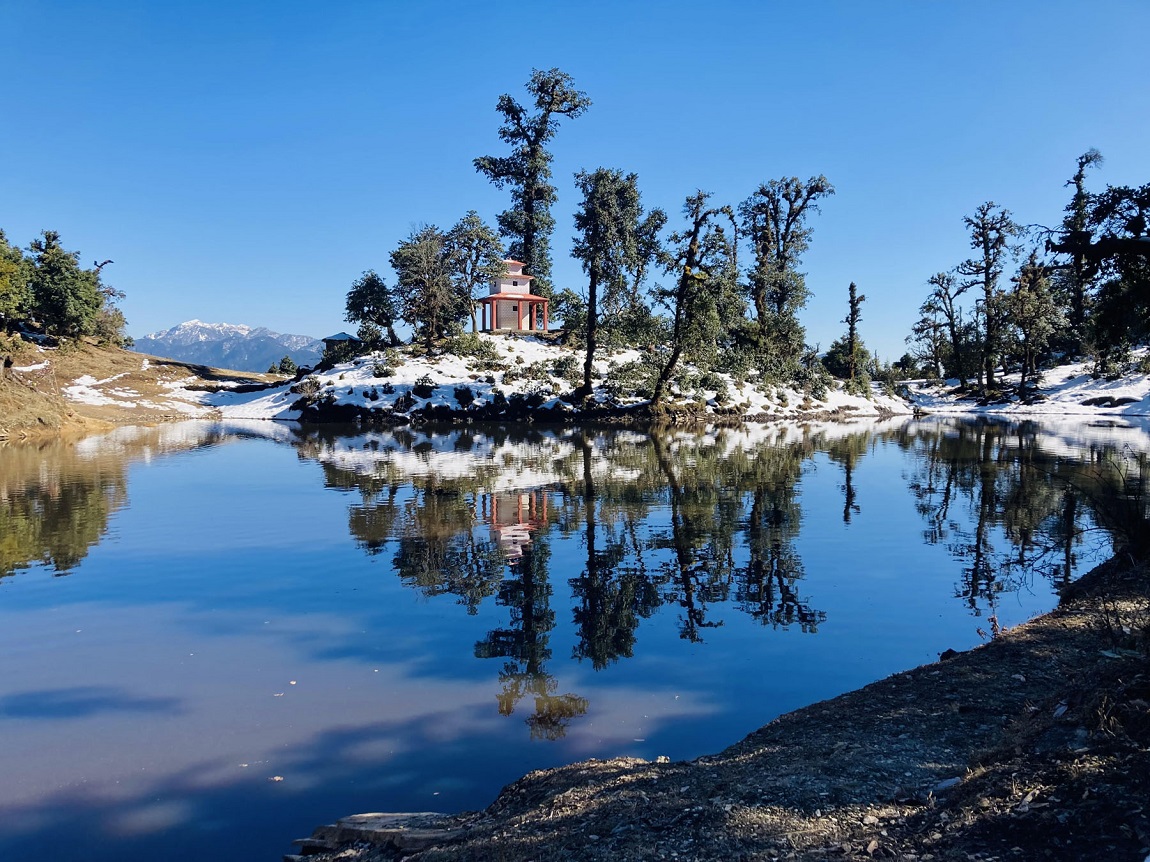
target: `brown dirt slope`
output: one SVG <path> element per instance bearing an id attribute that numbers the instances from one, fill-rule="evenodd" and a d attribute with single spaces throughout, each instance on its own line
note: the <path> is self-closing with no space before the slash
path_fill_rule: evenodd
<path id="1" fill-rule="evenodd" d="M 1111 562 L 1083 578 L 1056 611 L 1002 634 L 980 648 L 876 682 L 858 691 L 782 716 L 720 754 L 677 763 L 634 760 L 591 761 L 529 775 L 507 787 L 485 812 L 417 820 L 418 829 L 378 828 L 378 817 L 318 831 L 304 851 L 351 862 L 406 858 L 414 862 L 469 860 L 750 860 L 856 858 L 917 860 L 1146 859 L 1150 849 L 1150 569 Z"/>
<path id="2" fill-rule="evenodd" d="M 176 385 L 180 380 L 187 389 L 207 389 L 257 385 L 276 379 L 268 375 L 229 371 L 83 342 L 46 350 L 11 337 L 0 342 L 0 363 L 5 366 L 0 374 L 0 439 L 62 433 L 84 433 L 118 424 L 144 424 L 192 418 L 210 413 L 184 398 Z M 68 399 L 64 390 L 85 375 L 101 382 L 92 388 L 106 397 L 100 405 Z"/>

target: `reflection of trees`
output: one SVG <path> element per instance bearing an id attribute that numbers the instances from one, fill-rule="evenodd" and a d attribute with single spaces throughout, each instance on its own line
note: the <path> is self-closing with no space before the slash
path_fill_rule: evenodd
<path id="1" fill-rule="evenodd" d="M 503 555 L 495 542 L 477 537 L 473 498 L 458 491 L 438 488 L 423 488 L 404 507 L 400 532 L 393 561 L 394 569 L 404 583 L 419 589 L 427 596 L 454 594 L 471 614 L 475 614 L 481 601 L 494 593 L 503 570 Z"/>
<path id="2" fill-rule="evenodd" d="M 683 610 L 680 626 L 680 637 L 693 642 L 702 641 L 701 629 L 721 626 L 723 621 L 707 620 L 708 604 L 727 600 L 733 565 L 730 537 L 732 531 L 730 499 L 722 499 L 725 490 L 711 481 L 702 453 L 695 452 L 696 459 L 686 481 L 679 479 L 665 439 L 657 434 L 651 437 L 653 453 L 665 478 L 670 505 L 670 547 L 674 553 L 674 560 L 666 565 L 667 576 L 664 582 L 664 601 L 676 601 Z M 656 547 L 667 547 L 668 541 L 666 536 L 656 540 Z"/>
<path id="3" fill-rule="evenodd" d="M 755 486 L 751 492 L 751 505 L 746 522 L 749 562 L 741 577 L 737 597 L 743 609 L 762 622 L 777 627 L 786 627 L 797 623 L 803 632 L 816 632 L 819 624 L 825 620 L 825 612 L 814 610 L 799 598 L 796 587 L 805 574 L 802 561 L 795 548 L 801 522 L 801 511 L 797 497 L 797 488 L 804 461 L 810 450 L 806 445 L 771 448 L 762 454 Z"/>
<path id="4" fill-rule="evenodd" d="M 108 469 L 108 465 L 89 465 L 83 469 L 54 470 L 33 478 L 14 494 L 6 485 L 0 492 L 0 577 L 39 562 L 52 566 L 58 576 L 66 574 L 77 565 L 106 532 L 110 515 L 125 505 L 127 498 L 127 483 L 124 467 Z"/>
<path id="5" fill-rule="evenodd" d="M 349 530 L 359 545 L 372 555 L 379 554 L 388 543 L 394 543 L 393 568 L 403 582 L 428 596 L 452 594 L 474 615 L 484 598 L 493 595 L 502 574 L 504 557 L 497 543 L 481 535 L 476 523 L 475 495 L 426 483 L 401 497 L 400 485 L 389 483 L 372 496 L 348 507 Z"/>
<path id="6" fill-rule="evenodd" d="M 509 627 L 493 630 L 474 647 L 477 658 L 507 658 L 499 677 L 504 690 L 497 696 L 500 715 L 511 715 L 520 700 L 528 696 L 534 697 L 534 713 L 526 719 L 533 738 L 557 739 L 563 736 L 570 721 L 586 712 L 588 703 L 586 699 L 574 694 L 557 694 L 558 683 L 546 670 L 546 663 L 553 655 L 548 641 L 556 620 L 550 605 L 552 590 L 548 574 L 550 551 L 546 538 L 538 537 L 524 551 L 520 559 L 512 566 L 511 577 L 501 582 L 496 601 L 510 610 Z"/>
<path id="7" fill-rule="evenodd" d="M 620 517 L 610 517 L 611 500 L 604 507 L 598 504 L 593 468 L 593 442 L 588 434 L 582 434 L 580 442 L 583 465 L 583 506 L 587 554 L 585 570 L 570 582 L 577 604 L 573 613 L 580 640 L 573 653 L 577 659 L 589 658 L 597 671 L 619 658 L 632 656 L 639 618 L 649 616 L 658 607 L 659 597 L 654 584 L 647 578 L 633 514 L 634 507 L 622 507 Z M 603 533 L 604 547 L 598 548 L 599 533 Z"/>
<path id="8" fill-rule="evenodd" d="M 127 504 L 127 469 L 131 461 L 171 451 L 211 445 L 223 439 L 221 432 L 205 429 L 201 433 L 166 436 L 161 429 L 141 429 L 89 440 L 83 449 L 73 444 L 55 440 L 39 444 L 11 444 L 0 449 L 0 578 L 39 563 L 52 567 L 57 575 L 67 574 L 79 564 L 106 533 L 111 515 Z"/>
<path id="9" fill-rule="evenodd" d="M 348 443 L 308 438 L 318 457 L 332 449 L 324 480 L 331 487 L 360 493 L 349 509 L 350 533 L 370 555 L 390 547 L 394 569 L 404 583 L 430 596 L 452 594 L 473 613 L 489 597 L 510 616 L 475 647 L 476 656 L 502 658 L 500 712 L 511 715 L 527 697 L 536 705 L 528 721 L 535 736 L 557 737 L 587 705 L 578 695 L 558 694 L 558 682 L 547 672 L 557 608 L 547 570 L 554 535 L 584 543 L 580 571 L 568 579 L 576 639 L 572 655 L 599 670 L 634 653 L 641 621 L 665 605 L 678 609 L 681 638 L 696 642 L 722 623 L 726 603 L 766 625 L 816 633 L 827 617 L 801 594 L 805 571 L 799 548 L 804 516 L 799 494 L 806 466 L 819 451 L 842 471 L 842 510 L 830 517 L 850 525 L 866 495 L 857 489 L 858 467 L 878 438 L 894 442 L 911 454 L 908 480 L 929 542 L 945 547 L 961 564 L 956 594 L 979 614 L 1038 567 L 1061 580 L 1074 571 L 1085 528 L 1098 523 L 1117 535 L 1121 524 L 1145 524 L 1145 458 L 1098 446 L 1082 464 L 1063 447 L 1053 456 L 1041 426 L 1032 423 L 938 422 L 842 434 L 788 427 L 752 435 L 721 429 L 699 434 L 671 429 L 649 435 L 609 430 L 403 430 L 400 436 L 374 431 Z"/>
<path id="10" fill-rule="evenodd" d="M 844 490 L 843 522 L 849 524 L 853 515 L 860 512 L 854 481 L 854 470 L 858 461 L 866 452 L 871 436 L 869 432 L 853 433 L 829 443 L 827 452 L 831 461 L 841 464 L 844 472 Z"/>
<path id="11" fill-rule="evenodd" d="M 903 442 L 918 449 L 920 456 L 909 482 L 918 510 L 927 524 L 926 541 L 945 545 L 964 566 L 958 592 L 977 613 L 985 603 L 993 608 L 997 595 L 1034 571 L 1064 582 L 1069 579 L 1077 561 L 1075 549 L 1081 545 L 1087 515 L 1110 533 L 1119 546 L 1130 536 L 1146 535 L 1145 455 L 1122 454 L 1109 447 L 1092 444 L 1082 458 L 1044 447 L 1041 426 L 1029 421 L 1013 424 L 980 421 L 935 423 L 916 427 L 914 437 Z M 964 500 L 970 513 L 970 526 L 962 526 L 952 506 Z M 1134 477 L 1138 493 L 1129 493 L 1129 477 Z M 995 539 L 1008 543 L 1004 550 L 995 550 Z"/>

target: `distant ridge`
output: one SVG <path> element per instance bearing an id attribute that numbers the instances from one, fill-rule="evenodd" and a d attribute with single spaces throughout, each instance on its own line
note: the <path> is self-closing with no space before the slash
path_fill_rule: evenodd
<path id="1" fill-rule="evenodd" d="M 217 323 L 189 320 L 171 328 L 149 334 L 135 340 L 134 350 L 158 356 L 217 367 L 244 371 L 263 372 L 287 355 L 298 365 L 314 366 L 323 352 L 323 343 L 312 336 L 278 333 L 263 327 L 252 327 L 241 324 Z"/>

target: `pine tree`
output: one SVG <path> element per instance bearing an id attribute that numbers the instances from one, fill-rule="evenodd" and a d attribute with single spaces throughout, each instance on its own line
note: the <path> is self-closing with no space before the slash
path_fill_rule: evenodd
<path id="1" fill-rule="evenodd" d="M 733 282 L 735 278 L 735 254 L 733 241 L 728 239 L 722 225 L 715 223 L 721 219 L 729 220 L 733 232 L 736 227 L 734 212 L 729 206 L 707 208 L 709 194 L 700 191 L 688 198 L 684 206 L 689 227 L 672 235 L 670 241 L 675 248 L 667 262 L 667 273 L 677 275 L 674 287 L 659 291 L 659 297 L 672 313 L 670 352 L 657 377 L 652 396 L 652 406 L 657 408 L 684 353 L 704 356 L 716 350 L 721 328 L 720 304 L 724 293 L 724 282 Z"/>
<path id="2" fill-rule="evenodd" d="M 643 216 L 637 177 L 634 173 L 626 175 L 617 170 L 601 168 L 591 173 L 581 172 L 576 175 L 576 183 L 583 195 L 581 207 L 575 215 L 575 225 L 580 234 L 574 239 L 573 256 L 582 262 L 583 270 L 589 276 L 585 323 L 585 358 L 582 385 L 576 394 L 586 397 L 592 392 L 592 368 L 597 342 L 600 296 L 600 289 L 620 294 L 627 290 L 628 274 L 640 266 L 639 258 Z"/>
<path id="3" fill-rule="evenodd" d="M 346 297 L 345 310 L 345 319 L 349 322 L 374 326 L 376 332 L 386 331 L 388 343 L 393 346 L 399 343 L 394 327 L 398 316 L 395 298 L 391 290 L 380 276 L 373 270 L 367 270 L 353 284 Z"/>
<path id="4" fill-rule="evenodd" d="M 754 254 L 748 287 L 759 328 L 759 342 L 768 349 L 784 355 L 800 353 L 804 345 L 805 333 L 797 318 L 798 312 L 805 306 L 810 294 L 803 274 L 798 269 L 802 253 L 808 249 L 813 229 L 807 223 L 807 215 L 819 212 L 818 201 L 836 192 L 825 176 L 820 175 L 804 181 L 794 177 L 767 181 L 739 207 L 742 229 L 750 241 Z"/>
<path id="5" fill-rule="evenodd" d="M 512 192 L 512 207 L 497 216 L 501 234 L 511 239 L 509 256 L 524 263 L 526 272 L 534 276 L 533 289 L 544 296 L 550 296 L 551 257 L 550 252 L 550 237 L 554 229 L 554 220 L 549 210 L 557 199 L 556 188 L 550 183 L 552 154 L 546 147 L 557 131 L 559 117 L 577 118 L 592 104 L 586 94 L 574 88 L 571 76 L 555 68 L 546 71 L 534 70 L 526 88 L 534 100 L 535 112 L 531 113 L 510 95 L 501 95 L 496 108 L 504 119 L 498 133 L 501 139 L 512 146 L 511 156 L 483 156 L 474 160 L 475 167 L 499 188 L 510 187 Z"/>
<path id="6" fill-rule="evenodd" d="M 977 287 L 981 292 L 979 312 L 982 318 L 980 379 L 984 375 L 986 389 L 993 389 L 995 385 L 995 372 L 1003 345 L 1005 326 L 1004 294 L 998 283 L 1007 260 L 1015 252 L 1009 241 L 1023 231 L 1012 219 L 1009 211 L 989 201 L 978 207 L 974 216 L 964 217 L 964 223 L 970 231 L 970 245 L 978 253 L 959 265 L 956 272 L 965 277 L 964 288 Z"/>

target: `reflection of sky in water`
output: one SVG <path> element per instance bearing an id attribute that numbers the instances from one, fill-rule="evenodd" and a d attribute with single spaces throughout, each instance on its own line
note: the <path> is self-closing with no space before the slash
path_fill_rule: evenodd
<path id="1" fill-rule="evenodd" d="M 702 644 L 679 637 L 684 609 L 672 600 L 638 623 L 634 653 L 598 671 L 573 658 L 579 643 L 573 585 L 587 567 L 582 515 L 560 516 L 570 501 L 555 483 L 583 478 L 579 447 L 543 433 L 530 453 L 529 472 L 547 481 L 529 497 L 507 491 L 519 483 L 495 475 L 492 486 L 533 513 L 516 545 L 527 549 L 524 560 L 502 570 L 504 584 L 516 576 L 541 538 L 547 550 L 554 626 L 546 635 L 553 694 L 586 698 L 586 714 L 574 716 L 559 741 L 532 740 L 524 722 L 534 711 L 530 694 L 505 718 L 496 709 L 504 658 L 476 659 L 476 645 L 495 630 L 513 630 L 511 610 L 488 595 L 471 616 L 454 595 L 428 596 L 401 583 L 393 571 L 394 537 L 368 555 L 348 533 L 349 508 L 365 502 L 360 490 L 326 488 L 318 460 L 329 454 L 346 469 L 371 475 L 370 446 L 332 441 L 295 448 L 264 439 L 232 439 L 196 450 L 195 431 L 116 444 L 128 464 L 128 504 L 112 515 L 105 536 L 65 578 L 35 565 L 0 582 L 0 858 L 191 859 L 210 851 L 218 860 L 271 857 L 319 823 L 360 810 L 454 810 L 485 806 L 501 786 L 529 770 L 589 756 L 691 757 L 719 750 L 778 714 L 978 642 L 979 620 L 955 593 L 961 570 L 946 546 L 922 543 L 923 521 L 906 486 L 913 458 L 890 441 L 872 440 L 851 466 L 856 508 L 844 524 L 844 466 L 819 451 L 801 462 L 795 496 L 802 526 L 794 545 L 806 576 L 795 584 L 799 599 L 826 614 L 817 634 L 765 627 L 730 602 L 709 602 Z M 1018 623 L 1053 603 L 1048 582 L 1035 577 L 1026 589 L 999 595 L 996 612 L 1004 626 Z M 668 501 L 659 499 L 637 526 L 652 569 L 671 562 Z M 736 565 L 747 564 L 747 542 L 737 536 L 731 552 Z M 493 461 L 504 463 L 510 447 L 483 444 Z M 400 485 L 394 499 L 401 507 L 414 499 L 411 488 Z M 605 484 L 614 467 L 596 463 L 596 482 Z M 490 521 L 474 526 L 475 537 L 492 540 Z M 449 464 L 458 475 L 461 453 L 452 444 Z M 615 472 L 635 477 L 635 465 L 622 463 Z M 970 518 L 966 505 L 954 508 L 955 519 Z M 992 544 L 1010 548 L 997 527 Z"/>

